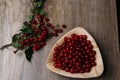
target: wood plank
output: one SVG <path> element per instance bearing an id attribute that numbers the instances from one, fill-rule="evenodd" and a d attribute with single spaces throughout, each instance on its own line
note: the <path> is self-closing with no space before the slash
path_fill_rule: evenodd
<path id="1" fill-rule="evenodd" d="M 116 5 L 115 0 L 47 0 L 45 4 L 45 9 L 48 13 L 48 16 L 53 24 L 61 24 L 65 23 L 68 27 L 65 31 L 65 32 L 61 34 L 58 38 L 54 38 L 48 41 L 46 46 L 41 50 L 35 53 L 31 63 L 27 62 L 22 51 L 20 51 L 17 55 L 13 54 L 12 50 L 14 50 L 12 47 L 3 51 L 0 51 L 0 80 L 84 80 L 82 79 L 74 79 L 61 76 L 54 73 L 53 73 L 46 68 L 45 63 L 46 58 L 50 50 L 56 41 L 57 40 L 65 33 L 75 27 L 82 26 L 89 32 L 92 34 L 99 46 L 102 53 L 103 58 L 105 67 L 105 70 L 102 76 L 98 78 L 92 79 L 90 80 L 120 80 L 119 73 L 120 75 L 120 60 L 119 56 L 120 56 L 119 52 L 118 35 L 117 27 L 116 10 Z M 28 17 L 30 11 L 31 1 L 29 0 L 0 0 L 0 46 L 7 43 L 11 42 L 11 39 L 12 35 L 16 33 L 20 28 L 22 24 Z"/>

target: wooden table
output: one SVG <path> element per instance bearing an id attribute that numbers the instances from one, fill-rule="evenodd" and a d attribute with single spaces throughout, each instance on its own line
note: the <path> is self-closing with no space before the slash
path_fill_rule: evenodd
<path id="1" fill-rule="evenodd" d="M 118 39 L 117 21 L 116 16 L 116 5 L 115 0 L 47 0 L 45 4 L 45 10 L 47 11 L 48 15 L 48 16 L 53 24 L 66 24 L 68 27 L 59 37 L 55 38 L 53 38 L 47 42 L 47 45 L 41 50 L 35 53 L 32 60 L 32 63 L 28 62 L 25 58 L 25 56 L 21 50 L 16 56 L 13 52 L 14 48 L 5 49 L 4 51 L 0 51 L 0 80 L 84 80 L 82 79 L 74 79 L 61 76 L 54 73 L 50 71 L 46 68 L 45 61 L 48 54 L 55 42 L 64 34 L 70 30 L 75 27 L 81 26 L 85 28 L 94 37 L 100 48 L 103 57 L 105 68 L 103 75 L 98 78 L 92 79 L 89 80 L 120 80 L 120 75 L 119 77 L 120 71 L 120 57 Z M 28 15 L 30 14 L 31 2 L 30 0 L 0 0 L 0 47 L 4 44 L 10 43 L 12 35 L 16 33 L 20 28 L 23 22 L 24 21 L 28 19 Z"/>

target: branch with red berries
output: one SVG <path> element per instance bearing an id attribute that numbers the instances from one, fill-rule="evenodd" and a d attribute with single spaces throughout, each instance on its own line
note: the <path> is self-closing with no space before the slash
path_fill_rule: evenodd
<path id="1" fill-rule="evenodd" d="M 31 9 L 32 15 L 30 15 L 30 18 L 28 22 L 26 20 L 23 24 L 22 28 L 20 29 L 20 33 L 13 35 L 12 40 L 13 41 L 9 44 L 5 45 L 4 46 L 0 48 L 2 50 L 11 46 L 12 46 L 17 49 L 16 50 L 16 51 L 13 52 L 16 53 L 20 50 L 24 50 L 25 51 L 26 59 L 29 61 L 31 61 L 32 56 L 34 53 L 34 51 L 37 51 L 44 47 L 46 45 L 46 41 L 54 36 L 57 37 L 59 33 L 62 33 L 63 32 L 63 28 L 66 28 L 66 26 L 64 25 L 61 26 L 61 28 L 57 26 L 52 25 L 49 21 L 49 18 L 46 17 L 46 13 L 43 10 L 45 0 L 33 0 L 33 9 Z"/>

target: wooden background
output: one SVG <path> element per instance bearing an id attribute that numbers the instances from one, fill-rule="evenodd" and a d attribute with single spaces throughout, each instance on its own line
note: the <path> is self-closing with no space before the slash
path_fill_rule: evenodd
<path id="1" fill-rule="evenodd" d="M 55 38 L 52 39 L 47 42 L 47 46 L 46 46 L 41 50 L 35 53 L 32 60 L 32 64 L 26 60 L 24 55 L 22 51 L 15 55 L 12 51 L 15 49 L 13 48 L 5 49 L 4 51 L 0 51 L 0 80 L 85 80 L 83 79 L 74 79 L 61 76 L 54 73 L 53 73 L 46 68 L 45 61 L 48 54 L 50 50 L 54 44 L 62 35 L 70 30 L 75 27 L 81 26 L 85 28 L 86 30 L 92 34 L 99 46 L 103 57 L 105 68 L 103 75 L 98 78 L 92 79 L 89 80 L 120 80 L 120 75 L 119 77 L 120 71 L 120 57 L 118 39 L 117 21 L 116 16 L 116 4 L 115 0 L 47 0 L 45 4 L 45 10 L 47 11 L 48 15 L 48 16 L 53 24 L 63 24 L 65 23 L 68 27 L 59 37 Z M 0 0 L 0 47 L 4 44 L 10 43 L 12 35 L 16 33 L 20 28 L 23 22 L 24 21 L 28 19 L 27 15 L 28 16 L 30 13 L 31 0 Z"/>

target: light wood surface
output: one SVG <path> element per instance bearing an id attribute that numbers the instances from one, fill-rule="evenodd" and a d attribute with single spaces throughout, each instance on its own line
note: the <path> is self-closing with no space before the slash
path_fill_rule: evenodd
<path id="1" fill-rule="evenodd" d="M 26 60 L 24 55 L 22 51 L 15 55 L 12 51 L 15 49 L 11 47 L 8 49 L 3 50 L 5 51 L 0 51 L 0 80 L 84 80 L 82 79 L 76 79 L 64 77 L 54 73 L 50 71 L 46 68 L 45 61 L 49 52 L 53 46 L 56 41 L 65 33 L 72 29 L 73 28 L 78 26 L 82 26 L 94 37 L 100 48 L 102 54 L 105 67 L 105 70 L 102 76 L 98 78 L 92 79 L 89 80 L 120 80 L 119 73 L 120 75 L 120 57 L 118 39 L 117 21 L 116 16 L 116 5 L 115 0 L 47 0 L 45 4 L 45 10 L 47 11 L 48 15 L 48 16 L 53 24 L 64 24 L 64 23 L 68 26 L 66 30 L 58 37 L 57 38 L 53 38 L 47 42 L 47 45 L 41 50 L 35 53 L 32 60 L 32 64 Z M 0 0 L 0 47 L 4 44 L 10 43 L 12 35 L 16 33 L 20 28 L 22 24 L 29 17 L 27 17 L 30 13 L 31 0 Z"/>

